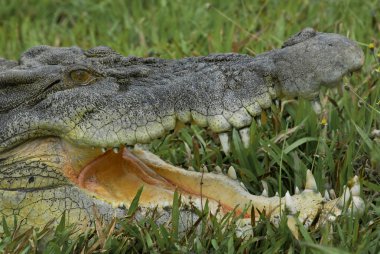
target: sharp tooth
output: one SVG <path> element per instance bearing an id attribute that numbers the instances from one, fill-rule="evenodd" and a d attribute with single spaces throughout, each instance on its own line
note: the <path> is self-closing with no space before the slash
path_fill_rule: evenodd
<path id="1" fill-rule="evenodd" d="M 285 206 L 288 212 L 293 215 L 297 213 L 297 209 L 294 201 L 289 192 L 288 190 L 285 195 Z"/>
<path id="2" fill-rule="evenodd" d="M 237 178 L 236 171 L 233 166 L 230 166 L 228 169 L 227 175 L 232 179 L 236 180 Z"/>
<path id="3" fill-rule="evenodd" d="M 195 171 L 193 167 L 191 166 L 189 166 L 188 169 L 188 171 Z"/>
<path id="4" fill-rule="evenodd" d="M 250 144 L 250 128 L 248 127 L 246 128 L 240 129 L 239 131 L 243 144 L 245 148 L 248 148 Z"/>
<path id="5" fill-rule="evenodd" d="M 107 148 L 103 147 L 101 149 L 102 153 L 105 153 L 107 150 Z"/>
<path id="6" fill-rule="evenodd" d="M 278 108 L 280 108 L 280 101 L 277 99 L 275 99 L 275 106 Z"/>
<path id="7" fill-rule="evenodd" d="M 228 133 L 219 133 L 219 137 L 222 147 L 223 152 L 227 155 L 229 155 L 230 151 L 230 146 Z"/>
<path id="8" fill-rule="evenodd" d="M 314 111 L 317 115 L 320 115 L 322 111 L 322 107 L 320 103 L 319 99 L 316 99 L 312 101 L 312 107 Z"/>
<path id="9" fill-rule="evenodd" d="M 353 185 L 351 188 L 351 192 L 352 196 L 353 196 L 356 197 L 354 196 L 359 197 L 360 195 L 360 185 L 358 176 L 355 175 L 353 179 L 354 184 Z"/>
<path id="10" fill-rule="evenodd" d="M 364 212 L 365 208 L 365 204 L 364 200 L 360 197 L 353 196 L 352 199 L 352 207 L 354 214 L 359 214 L 360 217 Z"/>
<path id="11" fill-rule="evenodd" d="M 214 170 L 215 168 L 215 172 L 219 173 L 217 174 L 222 174 L 222 168 L 221 170 L 220 166 L 216 165 L 218 166 L 215 166 Z"/>
<path id="12" fill-rule="evenodd" d="M 262 180 L 263 191 L 261 195 L 265 197 L 266 197 L 270 196 L 268 195 L 269 191 L 268 185 L 266 181 Z"/>
<path id="13" fill-rule="evenodd" d="M 328 190 L 325 190 L 324 195 L 324 201 L 328 201 L 331 200 L 330 197 Z"/>
<path id="14" fill-rule="evenodd" d="M 342 197 L 345 205 L 348 205 L 350 201 L 351 195 L 350 191 L 348 187 L 345 187 L 344 189 L 344 193 Z"/>
<path id="15" fill-rule="evenodd" d="M 113 150 L 113 152 L 117 154 L 118 152 L 119 154 L 119 147 L 114 147 Z"/>
<path id="16" fill-rule="evenodd" d="M 345 186 L 344 185 L 344 190 L 342 196 L 340 197 L 339 204 L 338 204 L 341 208 L 346 207 L 349 205 L 350 201 L 351 194 L 349 188 Z"/>
<path id="17" fill-rule="evenodd" d="M 317 185 L 314 177 L 311 171 L 312 170 L 307 170 L 306 177 L 305 191 L 306 190 L 308 190 L 317 191 Z"/>
<path id="18" fill-rule="evenodd" d="M 275 197 L 279 197 L 279 193 L 277 191 L 275 194 Z"/>
<path id="19" fill-rule="evenodd" d="M 334 190 L 335 189 L 330 189 L 329 192 L 331 200 L 332 199 L 336 199 L 336 194 Z"/>
<path id="20" fill-rule="evenodd" d="M 299 239 L 299 230 L 297 225 L 297 221 L 295 217 L 291 215 L 288 215 L 287 218 L 287 225 L 289 229 L 293 235 L 298 241 Z"/>
<path id="21" fill-rule="evenodd" d="M 300 194 L 300 191 L 297 185 L 295 188 L 295 194 Z"/>

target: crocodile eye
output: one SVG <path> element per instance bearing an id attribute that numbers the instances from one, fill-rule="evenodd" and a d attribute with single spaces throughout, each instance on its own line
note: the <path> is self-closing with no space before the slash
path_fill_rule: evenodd
<path id="1" fill-rule="evenodd" d="M 70 75 L 71 79 L 76 82 L 82 84 L 86 84 L 93 79 L 93 77 L 88 71 L 84 70 L 75 70 L 70 73 Z"/>

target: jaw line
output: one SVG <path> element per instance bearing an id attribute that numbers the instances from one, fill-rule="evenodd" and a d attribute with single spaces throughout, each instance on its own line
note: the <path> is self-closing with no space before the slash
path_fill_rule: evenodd
<path id="1" fill-rule="evenodd" d="M 130 205 L 138 190 L 142 187 L 144 188 L 139 201 L 140 205 L 146 207 L 164 207 L 170 205 L 173 200 L 174 192 L 178 191 L 181 195 L 184 202 L 201 208 L 204 203 L 208 200 L 210 207 L 216 209 L 221 207 L 224 212 L 232 211 L 236 208 L 236 213 L 241 213 L 244 207 L 250 203 L 253 195 L 249 194 L 238 182 L 222 174 L 205 174 L 186 170 L 170 165 L 148 151 L 138 149 L 130 150 L 123 147 L 117 154 L 110 150 L 97 157 L 81 169 L 79 173 L 74 177 L 74 181 L 81 188 L 100 199 L 104 200 L 116 206 L 121 205 Z M 69 178 L 73 179 L 73 175 Z"/>
<path id="2" fill-rule="evenodd" d="M 296 212 L 299 219 L 309 225 L 317 218 L 321 222 L 335 218 L 343 213 L 342 207 L 347 207 L 356 213 L 363 213 L 365 205 L 359 195 L 360 183 L 356 175 L 346 193 L 352 192 L 354 203 L 350 203 L 350 196 L 325 202 L 317 188 L 311 171 L 307 172 L 305 190 L 292 196 L 288 195 L 292 200 L 292 206 L 290 210 L 286 195 L 281 198 L 277 196 L 270 197 L 266 195 L 256 196 L 249 193 L 238 182 L 222 174 L 193 172 L 169 164 L 150 152 L 139 149 L 129 150 L 125 148 L 121 149 L 119 153 L 109 151 L 103 154 L 99 149 L 75 145 L 57 137 L 47 137 L 35 139 L 1 155 L 3 159 L 25 163 L 35 161 L 46 164 L 54 170 L 65 176 L 67 180 L 62 179 L 62 183 L 75 185 L 82 189 L 89 197 L 104 201 L 116 207 L 122 205 L 122 208 L 128 208 L 142 186 L 144 187 L 139 200 L 139 205 L 142 209 L 149 208 L 165 208 L 171 206 L 176 190 L 181 196 L 181 204 L 203 210 L 206 202 L 212 214 L 220 211 L 224 214 L 230 211 L 234 211 L 238 215 L 257 221 L 263 215 L 269 218 L 273 223 L 278 224 L 282 213 L 289 211 Z M 322 220 L 318 215 L 322 209 Z M 54 184 L 49 188 L 56 188 Z M 254 211 L 250 215 L 249 211 Z"/>

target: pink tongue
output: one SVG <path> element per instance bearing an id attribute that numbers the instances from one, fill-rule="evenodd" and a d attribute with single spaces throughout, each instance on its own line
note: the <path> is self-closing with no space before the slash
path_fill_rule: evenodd
<path id="1" fill-rule="evenodd" d="M 113 151 L 109 151 L 94 160 L 84 167 L 78 177 L 78 183 L 81 188 L 85 189 L 106 201 L 119 203 L 122 202 L 128 203 L 132 201 L 138 190 L 141 186 L 144 186 L 144 190 L 140 199 L 140 203 L 162 202 L 167 201 L 171 202 L 175 187 L 162 177 L 143 163 L 125 148 L 118 153 L 114 153 Z"/>

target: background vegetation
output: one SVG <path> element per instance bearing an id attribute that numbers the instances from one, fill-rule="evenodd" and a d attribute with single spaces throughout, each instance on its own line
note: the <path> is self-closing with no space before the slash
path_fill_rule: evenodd
<path id="1" fill-rule="evenodd" d="M 272 116 L 263 115 L 261 128 L 254 123 L 251 127 L 252 145 L 245 151 L 235 130 L 233 134 L 233 151 L 231 156 L 225 158 L 220 151 L 218 141 L 206 131 L 193 126 L 184 129 L 152 145 L 152 150 L 162 157 L 178 165 L 199 167 L 205 164 L 210 170 L 216 165 L 224 166 L 234 165 L 241 180 L 252 193 L 258 194 L 262 191 L 260 181 L 265 179 L 269 184 L 271 196 L 276 192 L 294 191 L 295 186 L 303 186 L 306 169 L 313 169 L 321 192 L 326 187 L 333 187 L 339 195 L 344 185 L 355 174 L 359 175 L 362 183 L 362 194 L 368 204 L 365 215 L 361 219 L 344 218 L 329 227 L 302 232 L 302 240 L 296 241 L 285 225 L 276 228 L 264 219 L 253 227 L 253 237 L 246 239 L 236 236 L 234 218 L 225 218 L 224 223 L 218 222 L 211 216 L 204 216 L 200 223 L 202 229 L 200 234 L 189 233 L 181 236 L 171 226 L 158 228 L 150 217 L 138 222 L 126 218 L 117 229 L 114 224 L 100 226 L 100 221 L 95 229 L 70 237 L 75 230 L 75 226 L 65 225 L 64 218 L 58 227 L 47 225 L 45 229 L 32 229 L 23 233 L 15 229 L 6 230 L 0 237 L 0 253 L 33 253 L 38 251 L 38 246 L 45 245 L 45 253 L 102 253 L 146 252 L 207 253 L 276 253 L 380 253 L 380 211 L 379 182 L 380 158 L 379 139 L 370 134 L 373 130 L 380 128 L 380 89 L 378 83 L 380 72 L 380 1 L 339 0 L 335 1 L 288 1 L 274 0 L 246 1 L 194 1 L 164 0 L 159 1 L 87 0 L 68 1 L 54 0 L 0 0 L 0 56 L 17 59 L 22 52 L 33 46 L 43 44 L 58 46 L 76 46 L 88 48 L 98 45 L 107 45 L 125 55 L 152 56 L 175 58 L 219 52 L 237 52 L 253 55 L 279 47 L 286 38 L 306 27 L 312 27 L 320 31 L 340 33 L 358 42 L 366 53 L 366 64 L 361 72 L 344 80 L 345 90 L 341 92 L 333 90 L 325 91 L 321 97 L 326 112 L 320 117 L 314 114 L 308 101 L 283 101 L 284 111 L 272 107 Z M 194 159 L 188 162 L 185 144 L 193 151 Z M 53 231 L 53 237 L 46 237 Z"/>

